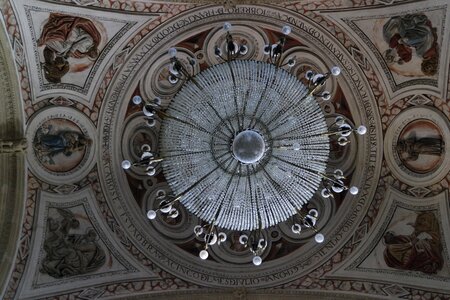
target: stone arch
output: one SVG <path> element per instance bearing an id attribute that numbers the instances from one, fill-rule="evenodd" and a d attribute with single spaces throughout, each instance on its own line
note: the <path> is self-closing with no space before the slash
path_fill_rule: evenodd
<path id="1" fill-rule="evenodd" d="M 0 264 L 2 267 L 0 273 L 0 299 L 4 291 L 13 265 L 15 260 L 18 243 L 20 240 L 20 235 L 24 209 L 24 201 L 26 190 L 26 169 L 25 165 L 26 155 L 26 141 L 24 137 L 24 113 L 17 70 L 15 64 L 14 53 L 9 40 L 5 23 L 2 20 L 0 24 Z"/>

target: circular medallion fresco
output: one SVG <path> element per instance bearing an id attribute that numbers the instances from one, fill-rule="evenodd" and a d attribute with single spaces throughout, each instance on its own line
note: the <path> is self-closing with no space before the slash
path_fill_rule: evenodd
<path id="1" fill-rule="evenodd" d="M 94 155 L 96 147 L 92 142 L 95 135 L 95 128 L 88 118 L 76 110 L 71 108 L 58 108 L 54 107 L 38 112 L 32 119 L 27 130 L 27 137 L 32 143 L 32 151 L 29 151 L 28 160 L 32 169 L 37 175 L 48 182 L 56 184 L 71 183 L 82 179 L 90 170 L 94 162 Z"/>
<path id="2" fill-rule="evenodd" d="M 441 131 L 437 125 L 431 121 L 426 119 L 420 119 L 407 124 L 400 134 L 397 141 L 397 154 L 400 160 L 410 171 L 421 174 L 425 174 L 431 172 L 441 164 L 444 158 L 445 144 Z"/>
<path id="3" fill-rule="evenodd" d="M 48 120 L 41 124 L 36 132 L 32 143 L 34 153 L 43 167 L 52 172 L 65 173 L 75 168 L 82 160 L 86 153 L 87 149 L 92 143 L 92 139 L 86 136 L 75 123 L 66 119 L 55 118 Z"/>
<path id="4" fill-rule="evenodd" d="M 393 173 L 397 178 L 406 183 L 413 186 L 428 186 L 440 181 L 447 175 L 450 170 L 450 161 L 449 157 L 450 145 L 448 142 L 450 138 L 450 125 L 444 116 L 434 108 L 426 106 L 420 106 L 407 109 L 402 112 L 393 120 L 386 133 L 384 148 L 387 161 Z"/>
<path id="5" fill-rule="evenodd" d="M 157 265 L 180 278 L 207 286 L 224 287 L 242 286 L 265 287 L 277 285 L 299 277 L 327 261 L 348 239 L 362 218 L 373 196 L 380 171 L 381 153 L 369 144 L 381 143 L 381 127 L 375 101 L 367 91 L 360 68 L 346 54 L 346 50 L 329 35 L 302 17 L 278 10 L 274 11 L 266 7 L 241 6 L 226 12 L 223 8 L 212 6 L 207 8 L 193 9 L 162 25 L 155 33 L 146 37 L 129 56 L 123 67 L 112 81 L 105 98 L 100 125 L 101 152 L 104 153 L 99 170 L 105 192 L 110 206 L 116 213 L 118 221 L 132 242 Z M 197 257 L 202 243 L 189 235 L 189 227 L 201 221 L 196 218 L 190 219 L 188 211 L 180 211 L 180 215 L 173 220 L 164 220 L 159 214 L 153 224 L 146 218 L 145 211 L 157 204 L 158 191 L 169 187 L 162 171 L 152 178 L 152 186 L 148 185 L 144 175 L 134 171 L 126 172 L 121 168 L 122 160 L 133 158 L 128 138 L 133 136 L 130 119 L 140 117 L 128 112 L 134 91 L 140 90 L 143 98 L 150 100 L 157 96 L 161 98 L 163 107 L 167 107 L 178 89 L 173 89 L 166 93 L 151 72 L 165 74 L 163 69 L 170 67 L 166 55 L 168 48 L 175 47 L 179 53 L 189 53 L 196 57 L 201 70 L 208 69 L 216 58 L 209 51 L 219 44 L 226 32 L 218 33 L 226 21 L 232 24 L 250 24 L 263 38 L 254 36 L 258 40 L 275 43 L 281 27 L 289 21 L 293 31 L 289 36 L 289 45 L 310 48 L 304 64 L 319 70 L 324 66 L 330 67 L 337 64 L 343 68 L 342 77 L 337 82 L 334 78 L 328 90 L 340 89 L 349 101 L 346 114 L 353 124 L 365 124 L 369 133 L 353 145 L 357 146 L 359 165 L 354 170 L 352 184 L 359 186 L 361 192 L 356 196 L 347 196 L 336 203 L 322 200 L 310 203 L 324 214 L 324 220 L 318 219 L 319 227 L 326 237 L 325 243 L 318 245 L 312 240 L 287 236 L 290 227 L 271 226 L 266 232 L 271 238 L 271 244 L 262 256 L 266 262 L 258 267 L 251 265 L 251 256 L 241 248 L 237 238 L 229 237 L 224 245 L 211 249 L 211 255 L 205 262 Z M 259 59 L 262 49 L 252 45 L 252 31 L 243 25 L 236 28 L 248 47 L 249 59 Z M 148 135 L 158 137 L 160 129 L 158 125 L 147 129 Z M 286 66 L 286 70 L 295 76 L 300 76 L 303 70 L 293 71 Z M 151 141 L 152 151 L 160 151 L 155 147 L 159 143 Z M 202 114 L 197 107 L 192 107 L 192 114 Z M 216 42 L 208 44 L 205 37 L 210 37 Z M 304 231 L 304 237 L 312 236 L 313 232 Z M 296 51 L 296 59 L 300 60 L 302 53 Z M 338 108 L 331 113 L 341 114 Z M 314 36 L 311 32 L 310 28 L 314 28 Z M 181 82 L 173 82 L 175 87 Z"/>

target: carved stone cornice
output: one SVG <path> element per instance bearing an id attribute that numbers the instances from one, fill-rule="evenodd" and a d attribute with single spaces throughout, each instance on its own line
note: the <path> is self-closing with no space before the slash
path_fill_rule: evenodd
<path id="1" fill-rule="evenodd" d="M 23 214 L 26 183 L 25 155 L 26 143 L 24 136 L 24 125 L 23 110 L 19 82 L 16 69 L 14 56 L 8 36 L 5 23 L 2 20 L 0 24 L 0 155 L 0 258 L 0 298 L 4 298 L 2 296 L 9 278 L 12 266 L 15 261 L 17 247 L 20 236 L 20 232 Z"/>
<path id="2" fill-rule="evenodd" d="M 28 145 L 27 144 L 27 140 L 24 138 L 20 139 L 6 140 L 0 140 L 0 154 L 9 153 L 15 153 L 19 152 L 20 153 L 25 153 L 26 150 Z"/>

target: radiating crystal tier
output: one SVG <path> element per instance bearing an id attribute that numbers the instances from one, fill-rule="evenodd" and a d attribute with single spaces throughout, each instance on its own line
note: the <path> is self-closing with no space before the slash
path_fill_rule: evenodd
<path id="1" fill-rule="evenodd" d="M 174 194 L 183 196 L 180 201 L 192 213 L 207 222 L 213 222 L 220 227 L 233 230 L 253 230 L 272 226 L 286 220 L 311 199 L 319 187 L 329 156 L 330 147 L 325 119 L 320 106 L 313 97 L 306 97 L 307 88 L 293 76 L 284 70 L 263 62 L 235 60 L 231 62 L 213 66 L 198 74 L 185 84 L 170 104 L 166 112 L 169 116 L 164 119 L 161 126 L 159 151 L 164 160 L 162 164 L 164 174 Z"/>

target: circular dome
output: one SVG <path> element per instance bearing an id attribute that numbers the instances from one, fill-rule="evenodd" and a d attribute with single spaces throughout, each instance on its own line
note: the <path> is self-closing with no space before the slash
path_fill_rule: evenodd
<path id="1" fill-rule="evenodd" d="M 161 125 L 159 149 L 164 160 L 162 164 L 164 174 L 175 195 L 183 195 L 180 200 L 188 210 L 205 221 L 230 230 L 251 230 L 273 226 L 285 220 L 294 214 L 313 197 L 322 179 L 321 174 L 325 172 L 330 150 L 329 140 L 325 134 L 328 130 L 322 110 L 314 98 L 307 95 L 307 88 L 293 76 L 284 70 L 263 62 L 238 60 L 211 67 L 200 73 L 186 83 L 170 104 Z"/>

